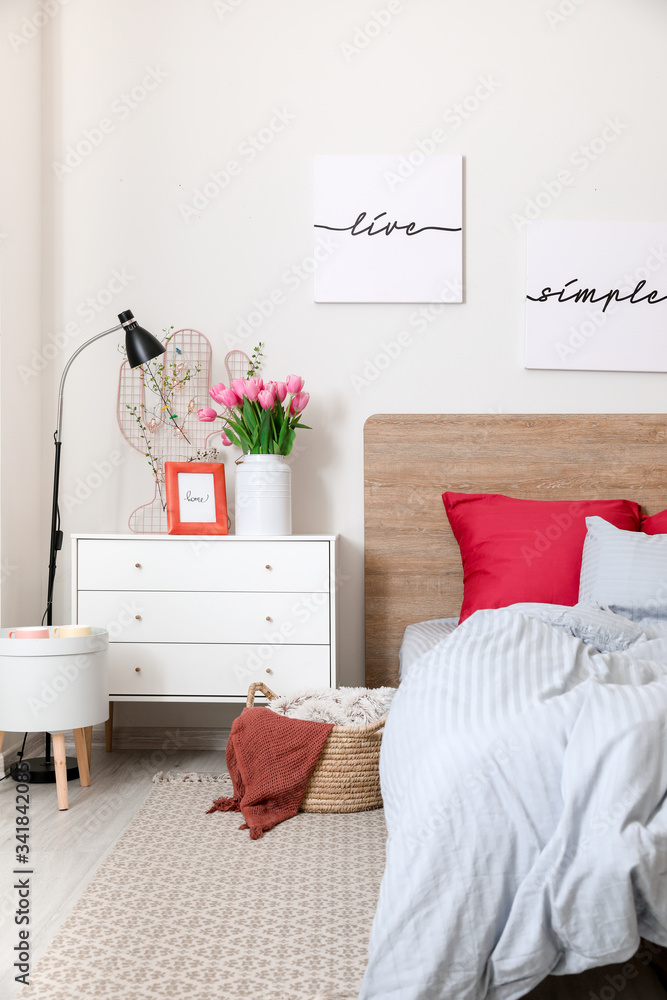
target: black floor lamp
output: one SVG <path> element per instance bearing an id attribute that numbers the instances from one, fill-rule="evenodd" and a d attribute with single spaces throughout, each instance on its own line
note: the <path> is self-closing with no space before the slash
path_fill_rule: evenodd
<path id="1" fill-rule="evenodd" d="M 123 328 L 125 332 L 125 344 L 127 360 L 130 368 L 136 368 L 165 352 L 166 348 L 157 338 L 138 325 L 130 310 L 118 314 L 119 324 L 92 337 L 77 349 L 66 364 L 61 377 L 58 396 L 57 427 L 54 434 L 55 456 L 48 580 L 46 609 L 42 620 L 50 627 L 53 623 L 53 598 L 58 552 L 62 547 L 63 533 L 60 527 L 60 516 L 58 503 L 61 453 L 61 433 L 64 387 L 67 374 L 75 358 L 91 343 Z M 55 770 L 51 753 L 51 737 L 46 733 L 45 757 L 26 760 L 30 770 L 30 780 L 39 783 L 55 782 Z M 79 776 L 75 758 L 67 758 L 67 780 Z"/>

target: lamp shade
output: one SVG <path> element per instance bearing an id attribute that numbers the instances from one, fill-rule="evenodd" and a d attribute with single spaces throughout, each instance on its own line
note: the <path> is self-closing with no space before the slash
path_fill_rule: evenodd
<path id="1" fill-rule="evenodd" d="M 132 312 L 128 310 L 117 315 L 125 331 L 125 344 L 128 363 L 130 368 L 135 368 L 157 357 L 166 351 L 166 347 L 154 336 L 136 323 Z"/>

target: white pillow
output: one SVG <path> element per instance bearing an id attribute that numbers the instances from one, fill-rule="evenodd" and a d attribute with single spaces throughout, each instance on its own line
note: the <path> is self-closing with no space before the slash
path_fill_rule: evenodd
<path id="1" fill-rule="evenodd" d="M 667 534 L 652 535 L 620 529 L 598 516 L 586 517 L 587 533 L 584 542 L 580 580 L 579 603 L 598 604 L 637 622 L 647 619 L 667 619 Z"/>

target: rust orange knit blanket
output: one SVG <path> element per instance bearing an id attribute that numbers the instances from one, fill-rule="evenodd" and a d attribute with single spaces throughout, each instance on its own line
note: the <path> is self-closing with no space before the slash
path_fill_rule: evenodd
<path id="1" fill-rule="evenodd" d="M 329 724 L 284 717 L 264 707 L 244 708 L 242 713 L 233 723 L 226 751 L 226 762 L 233 784 L 234 798 L 218 798 L 209 811 L 241 811 L 246 822 L 238 829 L 249 829 L 251 839 L 261 838 L 264 832 L 297 813 L 313 770 L 333 726 Z"/>

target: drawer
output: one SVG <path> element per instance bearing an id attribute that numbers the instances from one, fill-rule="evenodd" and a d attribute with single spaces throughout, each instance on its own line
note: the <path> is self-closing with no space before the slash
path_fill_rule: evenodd
<path id="1" fill-rule="evenodd" d="M 219 593 L 209 592 L 189 593 L 171 592 L 78 591 L 78 621 L 83 624 L 97 625 L 108 628 L 112 643 L 192 643 L 194 649 L 200 643 L 251 643 L 328 644 L 330 640 L 330 595 L 326 593 Z"/>
<path id="2" fill-rule="evenodd" d="M 258 591 L 329 592 L 330 562 L 328 541 L 310 541 L 239 539 L 233 537 L 206 541 L 162 538 L 158 539 L 80 539 L 77 544 L 78 590 L 169 591 Z"/>
<path id="3" fill-rule="evenodd" d="M 256 648 L 238 645 L 215 645 L 111 643 L 109 647 L 110 697 L 121 696 L 129 700 L 156 697 L 190 698 L 245 697 L 250 683 L 261 680 L 278 694 L 306 688 L 328 687 L 330 683 L 330 649 L 324 646 L 264 646 Z"/>

